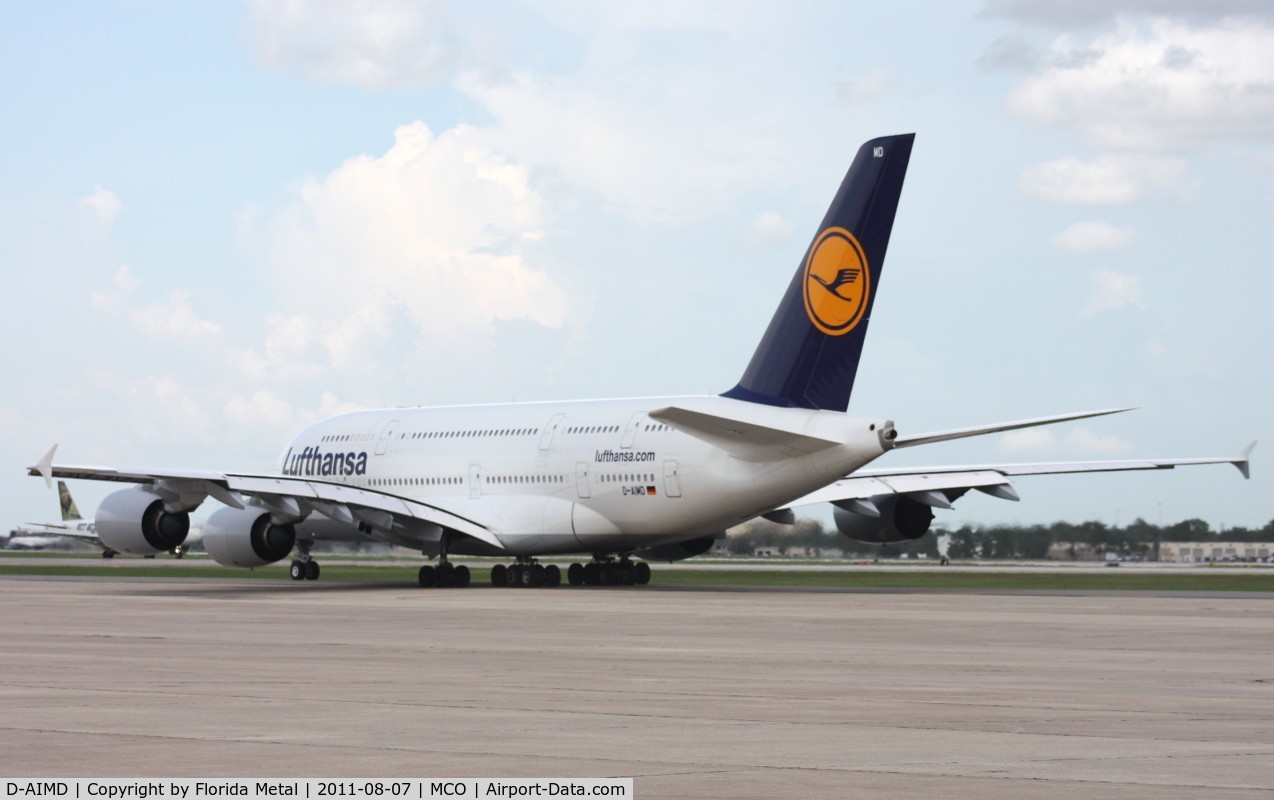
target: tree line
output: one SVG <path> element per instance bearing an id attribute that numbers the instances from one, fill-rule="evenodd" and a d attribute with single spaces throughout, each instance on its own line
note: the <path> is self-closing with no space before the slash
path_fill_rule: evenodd
<path id="1" fill-rule="evenodd" d="M 948 537 L 947 555 L 951 558 L 1044 559 L 1055 544 L 1086 546 L 1096 551 L 1146 557 L 1153 554 L 1156 542 L 1274 542 L 1274 519 L 1259 529 L 1236 527 L 1213 531 L 1206 521 L 1192 518 L 1169 525 L 1156 525 L 1139 518 L 1125 526 L 1112 526 L 1096 521 L 1078 523 L 969 525 L 953 528 L 936 525 L 929 533 L 917 540 L 887 545 L 875 545 L 856 542 L 812 519 L 799 519 L 795 525 L 781 525 L 759 518 L 731 530 L 726 541 L 729 552 L 740 555 L 752 554 L 758 548 L 774 548 L 783 555 L 794 549 L 840 550 L 850 558 L 939 557 L 939 537 Z"/>

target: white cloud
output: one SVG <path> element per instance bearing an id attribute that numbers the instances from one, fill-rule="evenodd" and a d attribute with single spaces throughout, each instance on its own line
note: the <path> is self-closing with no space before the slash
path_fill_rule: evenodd
<path id="1" fill-rule="evenodd" d="M 186 388 L 178 377 L 168 374 L 160 376 L 118 373 L 92 368 L 88 372 L 88 383 L 95 395 L 109 395 L 123 403 L 125 422 L 128 440 L 167 443 L 211 443 L 214 439 L 212 419 L 193 393 Z M 106 397 L 95 397 L 93 408 L 110 407 Z"/>
<path id="2" fill-rule="evenodd" d="M 93 307 L 111 314 L 118 313 L 125 302 L 142 282 L 133 275 L 127 265 L 121 265 L 117 272 L 113 282 L 114 290 L 109 292 L 90 291 L 90 301 Z"/>
<path id="3" fill-rule="evenodd" d="M 555 64 L 570 56 L 569 69 L 530 69 L 514 64 L 482 69 L 467 65 L 454 84 L 492 117 L 488 133 L 493 146 L 570 193 L 587 193 L 577 200 L 641 223 L 688 224 L 726 211 L 751 193 L 772 200 L 775 187 L 790 188 L 798 174 L 824 174 L 826 153 L 844 152 L 847 164 L 858 134 L 871 135 L 855 103 L 886 98 L 895 84 L 890 74 L 862 61 L 852 73 L 822 64 L 817 79 L 808 79 L 803 56 L 795 58 L 790 43 L 803 36 L 816 13 L 767 3 L 701 4 L 660 1 L 631 4 L 560 3 L 537 6 L 537 11 L 574 36 L 568 54 L 552 53 Z"/>
<path id="4" fill-rule="evenodd" d="M 454 342 L 453 351 L 489 337 L 498 320 L 525 320 L 555 329 L 565 324 L 568 304 L 566 295 L 544 271 L 530 267 L 522 254 L 541 235 L 541 202 L 525 170 L 487 148 L 480 130 L 462 126 L 436 136 L 420 122 L 397 128 L 393 146 L 381 156 L 353 157 L 325 177 L 304 183 L 298 201 L 267 226 L 270 265 L 285 288 L 293 312 L 273 321 L 265 360 L 275 360 L 322 345 L 334 366 L 346 365 L 374 356 L 377 343 L 387 339 L 403 319 L 425 340 Z"/>
<path id="5" fill-rule="evenodd" d="M 602 197 L 605 202 L 643 220 L 671 221 L 685 219 L 704 186 L 720 185 L 720 158 L 701 150 L 704 131 L 664 131 L 662 135 L 652 135 L 651 104 L 626 92 L 562 78 L 539 78 L 523 72 L 500 82 L 489 82 L 472 73 L 461 76 L 458 87 L 479 102 L 495 117 L 495 125 L 485 132 L 495 149 L 515 154 L 520 160 L 548 168 L 564 179 L 566 184 Z M 665 120 L 678 117 L 669 98 L 661 98 Z"/>
<path id="6" fill-rule="evenodd" d="M 1080 454 L 1106 456 L 1126 453 L 1132 450 L 1132 445 L 1115 434 L 1103 436 L 1096 434 L 1085 428 L 1079 428 L 1069 432 L 1066 438 L 1070 450 Z"/>
<path id="7" fill-rule="evenodd" d="M 1265 0 L 1211 0 L 1202 3 L 1196 0 L 1065 0 L 985 0 L 981 17 L 1002 18 L 1030 25 L 1060 28 L 1095 25 L 1132 15 L 1150 15 L 1195 20 L 1220 20 L 1228 18 L 1261 18 L 1274 19 L 1274 9 Z"/>
<path id="8" fill-rule="evenodd" d="M 80 203 L 92 209 L 99 219 L 108 226 L 112 224 L 118 216 L 122 209 L 122 203 L 116 194 L 100 186 L 95 187 L 93 193 L 84 197 L 80 198 Z"/>
<path id="9" fill-rule="evenodd" d="M 145 307 L 135 308 L 130 312 L 130 319 L 134 327 L 150 335 L 159 337 L 200 338 L 214 336 L 221 331 L 221 325 L 201 318 L 190 304 L 190 293 L 183 290 L 174 290 L 166 301 L 155 303 Z"/>
<path id="10" fill-rule="evenodd" d="M 1077 253 L 1086 253 L 1119 249 L 1128 246 L 1135 238 L 1135 231 L 1129 226 L 1117 227 L 1105 222 L 1086 221 L 1074 223 L 1050 239 L 1050 244 L 1061 249 Z"/>
<path id="11" fill-rule="evenodd" d="M 985 72 L 1003 71 L 1008 72 L 1031 72 L 1039 66 L 1043 57 L 1038 47 L 1020 32 L 1015 32 L 1000 37 L 990 43 L 976 61 L 978 68 Z"/>
<path id="12" fill-rule="evenodd" d="M 1060 439 L 1051 429 L 1037 427 L 1007 432 L 1000 439 L 996 450 L 1006 454 L 1051 453 L 1062 453 L 1075 456 L 1106 456 L 1128 452 L 1132 449 L 1132 445 L 1115 435 L 1102 436 L 1084 428 L 1071 429 Z"/>
<path id="13" fill-rule="evenodd" d="M 887 94 L 896 87 L 896 81 L 890 72 L 883 69 L 877 69 L 863 76 L 836 83 L 835 86 L 838 98 L 843 101 L 854 105 L 858 105 L 874 100 Z"/>
<path id="14" fill-rule="evenodd" d="M 1009 97 L 1010 107 L 1022 116 L 1041 123 L 1073 127 L 1099 147 L 1110 149 L 1152 149 L 1208 147 L 1236 141 L 1265 141 L 1274 135 L 1274 26 L 1226 21 L 1201 29 L 1161 18 L 1150 24 L 1148 33 L 1126 21 L 1089 42 L 1078 42 L 1066 35 L 1053 41 L 1045 70 L 1023 82 Z"/>
<path id="15" fill-rule="evenodd" d="M 378 88 L 431 85 L 453 65 L 456 55 L 451 21 L 443 2 L 434 0 L 252 0 L 246 22 L 246 34 L 262 62 L 289 67 L 312 79 L 328 83 L 349 84 Z"/>
<path id="16" fill-rule="evenodd" d="M 1119 310 L 1132 306 L 1142 309 L 1146 307 L 1141 299 L 1143 288 L 1140 279 L 1134 275 L 1124 274 L 1106 270 L 1096 270 L 1091 273 L 1090 278 L 1093 291 L 1082 312 L 1083 316 L 1090 316 L 1099 312 L 1109 310 Z"/>
<path id="17" fill-rule="evenodd" d="M 1045 428 L 1036 427 L 1007 432 L 1000 437 L 997 448 L 1000 452 L 1011 453 L 1036 452 L 1049 452 L 1057 448 L 1057 440 L 1053 433 Z"/>
<path id="18" fill-rule="evenodd" d="M 1137 202 L 1153 192 L 1175 194 L 1184 179 L 1186 165 L 1182 159 L 1149 156 L 1104 154 L 1087 161 L 1072 156 L 1032 166 L 1023 172 L 1019 184 L 1024 193 L 1044 200 L 1079 205 L 1122 205 Z"/>
<path id="19" fill-rule="evenodd" d="M 792 222 L 776 212 L 767 211 L 759 214 L 754 218 L 748 230 L 747 239 L 752 244 L 762 246 L 781 244 L 786 242 L 790 239 L 793 229 Z"/>
<path id="20" fill-rule="evenodd" d="M 312 408 L 297 407 L 271 389 L 260 389 L 247 396 L 233 396 L 226 401 L 224 407 L 224 417 L 236 430 L 240 436 L 255 436 L 269 440 L 277 440 L 290 435 L 315 422 L 340 414 L 360 410 L 363 406 L 339 400 L 332 392 L 322 392 L 317 405 Z"/>
<path id="21" fill-rule="evenodd" d="M 234 397 L 227 401 L 225 408 L 225 416 L 232 423 L 238 425 L 268 428 L 285 432 L 294 426 L 295 413 L 292 407 L 276 393 L 267 389 L 261 389 L 247 397 Z"/>

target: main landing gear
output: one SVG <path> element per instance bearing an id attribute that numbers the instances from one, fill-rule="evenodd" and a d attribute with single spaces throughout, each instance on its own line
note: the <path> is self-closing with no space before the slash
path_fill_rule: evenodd
<path id="1" fill-rule="evenodd" d="M 617 559 L 605 554 L 598 554 L 589 564 L 572 563 L 566 572 L 567 581 L 573 586 L 587 585 L 591 586 L 612 585 L 632 586 L 648 584 L 651 578 L 650 565 L 644 562 L 633 562 L 627 556 Z M 556 587 L 562 583 L 563 573 L 557 565 L 542 565 L 529 558 L 522 558 L 512 565 L 496 564 L 491 571 L 491 582 L 493 586 L 526 587 Z"/>
<path id="2" fill-rule="evenodd" d="M 310 554 L 308 547 L 300 550 L 297 558 L 292 561 L 290 567 L 290 576 L 293 581 L 309 580 L 313 581 L 318 579 L 320 574 L 320 567 L 318 562 L 314 560 Z"/>
<path id="3" fill-rule="evenodd" d="M 605 556 L 598 555 L 588 564 L 572 563 L 568 570 L 568 580 L 571 585 L 620 585 L 627 586 L 648 584 L 651 578 L 651 568 L 647 562 L 632 562 L 626 555 L 618 560 Z"/>
<path id="4" fill-rule="evenodd" d="M 531 559 L 521 559 L 517 562 L 508 566 L 499 563 L 491 568 L 491 582 L 493 586 L 503 586 L 533 588 L 542 586 L 553 587 L 560 585 L 562 579 L 560 568 L 556 565 L 542 565 Z"/>
<path id="5" fill-rule="evenodd" d="M 425 565 L 420 568 L 418 574 L 419 585 L 423 588 L 465 588 L 470 585 L 471 577 L 468 567 L 464 565 L 454 565 L 449 561 L 447 551 L 448 537 L 445 532 L 440 543 L 439 563 L 435 566 L 431 565 Z"/>
<path id="6" fill-rule="evenodd" d="M 420 568 L 418 574 L 419 585 L 424 588 L 464 588 L 470 585 L 471 577 L 469 569 L 464 565 L 455 565 L 447 561 L 443 561 L 436 566 L 430 565 L 425 565 Z"/>

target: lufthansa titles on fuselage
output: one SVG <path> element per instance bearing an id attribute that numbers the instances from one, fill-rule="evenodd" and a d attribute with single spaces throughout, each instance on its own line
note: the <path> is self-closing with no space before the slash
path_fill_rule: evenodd
<path id="1" fill-rule="evenodd" d="M 283 474 L 290 476 L 319 477 L 342 476 L 361 476 L 367 473 L 368 452 L 364 451 L 332 452 L 322 452 L 318 446 L 308 446 L 297 454 L 293 455 L 293 449 L 289 448 L 284 460 Z"/>
<path id="2" fill-rule="evenodd" d="M 656 461 L 656 453 L 652 451 L 635 451 L 628 450 L 616 451 L 609 449 L 595 451 L 595 463 L 621 463 L 652 462 Z"/>

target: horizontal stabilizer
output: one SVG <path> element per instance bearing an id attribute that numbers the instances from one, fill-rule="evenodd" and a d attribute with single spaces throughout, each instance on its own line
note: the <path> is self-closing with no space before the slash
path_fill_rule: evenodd
<path id="1" fill-rule="evenodd" d="M 913 436 L 899 437 L 894 444 L 895 448 L 900 448 L 984 435 L 1038 426 L 1126 412 L 1133 408 L 1120 408 L 1067 414 L 957 429 Z"/>
<path id="2" fill-rule="evenodd" d="M 806 431 L 791 430 L 777 427 L 774 421 L 747 420 L 734 416 L 724 416 L 677 406 L 672 406 L 649 411 L 649 417 L 741 457 L 763 458 L 766 451 L 772 451 L 775 457 L 791 457 L 819 451 L 842 444 L 842 439 L 813 435 Z M 760 413 L 768 410 L 763 406 L 758 406 Z"/>

